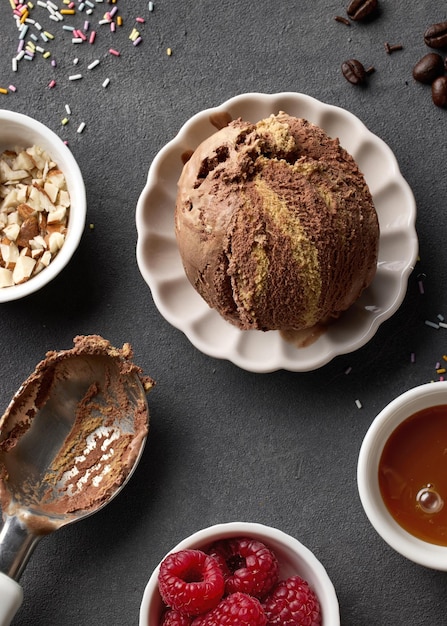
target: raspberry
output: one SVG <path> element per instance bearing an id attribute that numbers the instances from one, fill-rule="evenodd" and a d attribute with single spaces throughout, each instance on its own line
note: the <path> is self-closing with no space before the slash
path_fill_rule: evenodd
<path id="1" fill-rule="evenodd" d="M 183 614 L 178 611 L 174 610 L 167 610 L 163 616 L 159 626 L 191 626 L 192 618 Z"/>
<path id="2" fill-rule="evenodd" d="M 293 576 L 279 583 L 268 597 L 264 601 L 262 605 L 268 621 L 267 626 L 321 626 L 321 614 L 319 602 L 316 595 L 305 580 L 298 576 Z"/>
<path id="3" fill-rule="evenodd" d="M 237 592 L 224 598 L 218 605 L 218 606 L 208 613 L 200 616 L 193 620 L 191 626 L 266 626 L 267 620 L 259 600 L 247 594 Z"/>
<path id="4" fill-rule="evenodd" d="M 218 563 L 210 556 L 199 550 L 183 550 L 168 555 L 160 565 L 159 578 L 159 589 L 163 600 L 167 606 L 187 615 L 196 615 L 209 611 L 217 606 L 224 593 L 224 579 Z"/>
<path id="5" fill-rule="evenodd" d="M 276 557 L 270 549 L 258 540 L 243 537 L 224 540 L 219 541 L 212 545 L 208 553 L 218 561 L 224 574 L 225 582 L 225 591 L 227 595 L 238 591 L 249 594 L 261 599 L 272 590 L 278 581 L 279 566 Z"/>

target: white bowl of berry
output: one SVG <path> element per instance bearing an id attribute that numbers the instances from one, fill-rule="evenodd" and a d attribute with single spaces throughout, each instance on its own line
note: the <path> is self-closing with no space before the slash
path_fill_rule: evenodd
<path id="1" fill-rule="evenodd" d="M 340 626 L 339 605 L 334 587 L 324 567 L 311 551 L 294 538 L 279 530 L 256 523 L 233 522 L 215 525 L 197 532 L 176 545 L 154 570 L 146 586 L 140 609 L 139 626 Z"/>

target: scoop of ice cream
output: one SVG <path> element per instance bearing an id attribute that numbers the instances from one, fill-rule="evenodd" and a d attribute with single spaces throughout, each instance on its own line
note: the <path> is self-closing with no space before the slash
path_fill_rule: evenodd
<path id="1" fill-rule="evenodd" d="M 340 145 L 338 139 L 332 139 L 320 128 L 304 119 L 294 118 L 282 112 L 254 124 L 237 119 L 211 136 L 198 147 L 185 165 L 178 184 L 175 220 L 177 242 L 187 277 L 206 302 L 226 319 L 242 329 L 279 330 L 305 329 L 337 316 L 352 305 L 371 282 L 376 272 L 379 234 L 378 220 L 369 189 L 355 161 Z"/>

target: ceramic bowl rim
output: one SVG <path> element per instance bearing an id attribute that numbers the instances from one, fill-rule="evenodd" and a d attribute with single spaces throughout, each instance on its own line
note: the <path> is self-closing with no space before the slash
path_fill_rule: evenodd
<path id="1" fill-rule="evenodd" d="M 268 544 L 269 538 L 273 541 L 289 547 L 292 551 L 296 553 L 318 580 L 321 586 L 318 594 L 323 613 L 325 617 L 322 626 L 340 626 L 339 604 L 334 586 L 324 566 L 310 550 L 295 538 L 278 529 L 258 523 L 246 522 L 227 522 L 213 525 L 198 531 L 181 541 L 166 554 L 212 542 L 218 538 L 239 536 L 243 535 L 252 536 Z M 155 626 L 148 623 L 148 614 L 151 601 L 157 591 L 159 563 L 152 573 L 146 586 L 140 609 L 139 626 Z"/>
<path id="2" fill-rule="evenodd" d="M 72 203 L 65 242 L 55 258 L 47 267 L 32 278 L 24 283 L 0 289 L 0 303 L 19 299 L 37 291 L 58 275 L 67 264 L 76 250 L 83 234 L 86 218 L 87 206 L 85 186 L 80 168 L 71 151 L 57 134 L 42 123 L 27 115 L 0 108 L 0 126 L 4 123 L 12 124 L 29 132 L 31 137 L 30 142 L 26 142 L 23 138 L 19 138 L 16 145 L 26 147 L 39 142 L 37 138 L 41 138 L 40 146 L 47 151 L 63 172 L 66 177 Z M 8 147 L 2 141 L 2 148 Z M 10 141 L 6 140 L 9 146 Z"/>
<path id="3" fill-rule="evenodd" d="M 419 411 L 436 405 L 447 404 L 447 381 L 438 381 L 423 384 L 408 390 L 393 400 L 379 413 L 370 426 L 363 440 L 359 453 L 357 469 L 357 483 L 360 499 L 365 512 L 372 525 L 385 542 L 404 557 L 420 565 L 437 570 L 447 571 L 447 546 L 440 546 L 426 542 L 415 537 L 403 529 L 392 517 L 381 498 L 378 477 L 378 464 L 385 444 L 391 434 L 406 418 Z"/>

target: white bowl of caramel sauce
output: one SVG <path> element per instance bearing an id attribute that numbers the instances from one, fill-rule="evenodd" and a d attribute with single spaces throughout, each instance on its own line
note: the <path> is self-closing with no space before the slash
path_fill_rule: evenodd
<path id="1" fill-rule="evenodd" d="M 432 569 L 447 571 L 447 381 L 425 384 L 411 389 L 395 399 L 378 414 L 366 434 L 359 453 L 357 476 L 359 495 L 366 514 L 378 534 L 394 549 L 409 560 Z"/>

